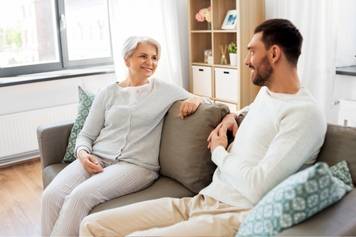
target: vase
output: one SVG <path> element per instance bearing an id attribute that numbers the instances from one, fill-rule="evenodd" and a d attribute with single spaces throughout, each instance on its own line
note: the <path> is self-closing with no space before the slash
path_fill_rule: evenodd
<path id="1" fill-rule="evenodd" d="M 211 30 L 212 29 L 211 22 L 207 22 L 207 30 Z"/>
<path id="2" fill-rule="evenodd" d="M 220 46 L 220 64 L 225 65 L 227 64 L 227 57 L 226 59 L 227 55 L 226 57 L 227 51 L 227 45 L 225 44 L 221 45 Z"/>
<path id="3" fill-rule="evenodd" d="M 221 54 L 220 63 L 222 65 L 226 65 L 227 64 L 227 60 L 225 54 Z"/>
<path id="4" fill-rule="evenodd" d="M 237 65 L 237 54 L 235 53 L 229 53 L 230 65 L 235 66 Z"/>

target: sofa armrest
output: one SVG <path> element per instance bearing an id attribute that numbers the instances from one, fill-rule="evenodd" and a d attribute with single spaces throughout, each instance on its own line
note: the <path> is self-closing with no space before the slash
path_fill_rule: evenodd
<path id="1" fill-rule="evenodd" d="M 354 236 L 356 233 L 356 220 L 355 216 L 356 210 L 356 189 L 354 189 L 349 193 L 341 200 L 335 204 L 307 220 L 291 228 L 287 229 L 277 236 Z"/>
<path id="2" fill-rule="evenodd" d="M 66 149 L 71 129 L 73 125 L 73 122 L 65 122 L 61 123 L 39 126 L 37 129 L 37 136 L 39 147 L 40 156 L 42 165 L 42 169 L 52 164 L 59 163 L 61 162 L 64 156 Z"/>

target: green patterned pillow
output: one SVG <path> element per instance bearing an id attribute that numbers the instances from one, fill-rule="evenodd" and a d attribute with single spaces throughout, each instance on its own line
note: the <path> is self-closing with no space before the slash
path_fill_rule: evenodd
<path id="1" fill-rule="evenodd" d="M 251 211 L 241 225 L 236 237 L 274 236 L 283 230 L 299 223 L 303 221 L 332 204 L 339 200 L 349 191 L 353 188 L 345 183 L 338 178 L 334 177 L 331 170 L 326 163 L 318 162 L 313 166 L 293 175 L 278 185 L 263 197 Z"/>
<path id="2" fill-rule="evenodd" d="M 69 163 L 75 160 L 74 151 L 75 146 L 77 137 L 82 128 L 87 117 L 91 106 L 95 96 L 94 94 L 85 91 L 80 87 L 78 88 L 79 92 L 79 102 L 77 118 L 75 120 L 68 140 L 68 144 L 66 150 L 63 160 L 63 162 L 68 163 Z"/>
<path id="3" fill-rule="evenodd" d="M 341 161 L 330 167 L 331 172 L 333 176 L 339 179 L 351 187 L 353 187 L 353 183 L 349 168 L 346 161 Z"/>

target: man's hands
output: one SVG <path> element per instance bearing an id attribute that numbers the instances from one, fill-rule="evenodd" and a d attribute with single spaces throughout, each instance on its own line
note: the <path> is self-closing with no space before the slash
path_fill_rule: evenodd
<path id="1" fill-rule="evenodd" d="M 78 158 L 86 171 L 90 174 L 94 174 L 99 173 L 103 171 L 103 167 L 100 164 L 96 156 L 89 154 L 84 150 L 80 150 L 78 154 Z"/>
<path id="2" fill-rule="evenodd" d="M 211 151 L 212 152 L 216 147 L 221 145 L 222 146 L 226 149 L 228 142 L 227 138 L 226 133 L 223 133 L 218 130 L 214 129 L 210 134 L 208 140 L 208 147 Z"/>
<path id="3" fill-rule="evenodd" d="M 235 137 L 238 127 L 237 123 L 235 119 L 235 114 L 231 113 L 227 115 L 226 115 L 222 121 L 210 134 L 207 140 L 208 142 L 208 148 L 212 151 L 218 146 L 220 145 L 224 147 L 226 150 L 226 148 L 228 144 L 227 135 L 227 131 L 232 131 L 234 137 Z"/>
<path id="4" fill-rule="evenodd" d="M 201 103 L 202 103 L 203 99 L 199 97 L 191 97 L 193 98 L 189 98 L 182 102 L 182 103 L 179 110 L 179 116 L 182 120 L 183 119 L 188 116 L 194 113 L 198 108 Z"/>

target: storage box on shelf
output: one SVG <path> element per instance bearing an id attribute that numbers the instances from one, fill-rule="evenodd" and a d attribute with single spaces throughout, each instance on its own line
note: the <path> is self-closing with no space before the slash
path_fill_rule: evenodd
<path id="1" fill-rule="evenodd" d="M 239 79 L 237 75 L 237 70 L 235 69 L 219 68 L 215 68 L 215 97 L 222 100 L 232 103 L 236 103 L 237 100 L 238 102 L 239 94 Z"/>
<path id="2" fill-rule="evenodd" d="M 194 93 L 200 96 L 211 97 L 212 97 L 211 77 L 212 74 L 211 67 L 201 66 L 192 66 L 193 74 L 193 83 Z"/>
<path id="3" fill-rule="evenodd" d="M 189 0 L 189 47 L 190 57 L 189 61 L 190 65 L 190 91 L 195 94 L 208 97 L 217 103 L 223 103 L 229 106 L 231 110 L 235 111 L 251 103 L 255 97 L 259 88 L 253 85 L 250 80 L 250 73 L 247 67 L 243 65 L 247 52 L 246 47 L 252 36 L 254 28 L 264 19 L 264 0 Z M 237 10 L 237 22 L 235 29 L 223 30 L 222 25 L 229 10 Z M 236 43 L 237 47 L 237 64 L 231 66 L 227 45 L 232 42 Z M 202 9 L 206 9 L 210 9 L 209 15 L 210 23 L 205 20 L 203 22 L 196 20 L 196 14 Z M 211 50 L 211 60 L 207 60 L 206 54 L 206 50 Z M 225 58 L 221 55 L 225 55 Z"/>

